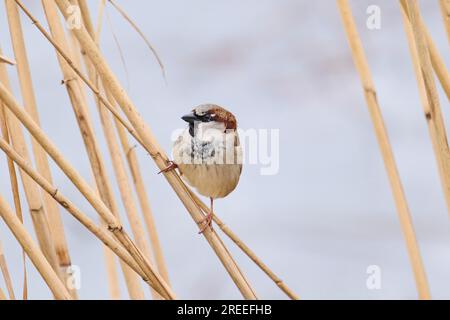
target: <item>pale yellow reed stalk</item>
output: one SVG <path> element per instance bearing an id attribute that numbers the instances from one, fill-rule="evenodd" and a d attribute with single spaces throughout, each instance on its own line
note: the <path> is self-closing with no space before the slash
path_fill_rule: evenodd
<path id="1" fill-rule="evenodd" d="M 118 217 L 118 210 L 103 159 L 93 127 L 87 105 L 86 97 L 83 92 L 77 77 L 64 60 L 58 54 L 58 59 L 65 81 L 64 80 L 80 130 L 86 149 L 99 193 L 100 197 L 113 213 Z M 64 30 L 58 17 L 54 1 L 50 0 L 43 0 L 42 2 L 48 23 L 52 34 L 56 41 L 69 53 L 69 46 L 65 37 Z M 144 299 L 144 295 L 141 287 L 135 275 L 133 275 L 130 269 L 123 265 L 123 271 L 130 274 L 126 276 L 127 284 L 131 298 L 138 300 Z"/>
<path id="2" fill-rule="evenodd" d="M 7 300 L 7 298 L 5 294 L 1 288 L 0 289 L 0 300 Z"/>
<path id="3" fill-rule="evenodd" d="M 0 215 L 4 221 L 24 250 L 46 283 L 56 299 L 65 300 L 71 300 L 71 296 L 66 288 L 48 262 L 25 228 L 4 199 L 0 195 Z"/>
<path id="4" fill-rule="evenodd" d="M 13 195 L 14 202 L 16 214 L 23 223 L 23 217 L 22 208 L 20 200 L 18 180 L 13 161 L 11 159 L 7 158 L 11 187 Z M 11 143 L 7 125 L 6 116 L 6 112 L 5 108 L 0 101 L 0 126 L 2 135 L 5 140 L 9 143 Z"/>
<path id="5" fill-rule="evenodd" d="M 97 17 L 97 25 L 95 34 L 96 36 L 95 42 L 96 42 L 98 46 L 99 43 L 99 36 L 101 33 L 103 22 L 104 13 L 106 8 L 106 0 L 101 0 L 99 6 Z"/>
<path id="6" fill-rule="evenodd" d="M 419 296 L 420 299 L 430 299 L 428 284 L 413 225 L 400 177 L 397 168 L 394 157 L 376 95 L 376 90 L 371 75 L 369 66 L 365 56 L 364 50 L 347 0 L 337 0 L 337 2 L 353 57 L 355 65 L 360 77 L 363 86 L 365 98 L 368 106 L 378 141 L 389 179 L 393 195 L 397 208 L 399 218 L 408 251 L 409 256 L 414 275 Z"/>
<path id="7" fill-rule="evenodd" d="M 110 117 L 110 113 L 100 105 L 98 105 L 101 120 L 108 147 L 113 164 L 113 167 L 119 189 L 122 199 L 135 240 L 138 247 L 146 256 L 150 261 L 150 249 L 145 237 L 145 232 L 138 214 L 138 211 L 134 200 L 131 186 L 129 182 L 124 162 L 121 156 L 120 148 L 116 139 L 114 129 Z"/>
<path id="8" fill-rule="evenodd" d="M 429 130 L 437 162 L 444 194 L 447 204 L 448 212 L 450 216 L 450 152 L 448 144 L 447 134 L 436 85 L 434 79 L 432 64 L 432 57 L 430 43 L 427 39 L 427 33 L 421 18 L 417 3 L 414 1 L 409 2 L 401 0 L 403 10 L 405 26 L 413 63 L 425 116 Z"/>
<path id="9" fill-rule="evenodd" d="M 164 169 L 167 165 L 168 161 L 168 157 L 159 145 L 149 128 L 138 113 L 136 108 L 112 72 L 99 51 L 95 43 L 91 38 L 83 24 L 80 28 L 76 28 L 72 30 L 84 50 L 90 59 L 104 83 L 106 87 L 111 93 L 124 112 L 134 128 L 138 133 L 147 150 L 160 169 Z M 244 276 L 240 271 L 231 255 L 227 251 L 217 234 L 208 228 L 203 234 L 206 239 L 211 246 L 244 297 L 248 299 L 256 299 L 255 293 Z M 204 216 L 202 211 L 190 196 L 186 187 L 176 172 L 172 171 L 164 173 L 164 175 L 197 224 L 200 224 Z M 71 3 L 66 0 L 56 0 L 57 5 L 66 19 L 69 17 L 67 10 Z M 21 1 L 16 0 L 18 4 Z"/>
<path id="10" fill-rule="evenodd" d="M 17 70 L 25 108 L 39 126 L 40 122 L 32 81 L 30 69 L 18 10 L 17 5 L 13 0 L 5 0 L 6 7 L 14 53 L 17 63 Z M 64 230 L 60 215 L 56 202 L 48 195 L 44 193 L 43 198 L 48 219 L 51 227 L 51 232 L 62 275 L 66 281 L 70 276 L 68 269 L 71 265 L 71 261 Z M 32 138 L 32 148 L 37 170 L 51 183 L 52 177 L 47 157 L 44 151 L 36 141 Z M 77 294 L 76 289 L 71 289 L 72 296 L 77 299 Z"/>
<path id="11" fill-rule="evenodd" d="M 111 300 L 120 300 L 120 295 L 119 278 L 118 272 L 116 266 L 116 258 L 111 250 L 105 245 L 103 245 L 103 250 L 105 262 L 107 276 L 108 282 L 108 287 L 109 295 Z M 95 179 L 93 179 L 93 187 L 96 191 L 97 196 L 99 196 L 98 188 L 95 183 Z M 100 219 L 100 223 L 105 230 L 107 227 L 104 221 Z"/>
<path id="12" fill-rule="evenodd" d="M 6 57 L 0 54 L 0 63 L 5 63 L 11 65 L 16 65 L 15 61 L 13 61 L 13 60 Z"/>
<path id="13" fill-rule="evenodd" d="M 449 46 L 450 44 L 450 0 L 439 0 L 440 7 L 443 19 L 443 22 L 446 30 Z"/>
<path id="14" fill-rule="evenodd" d="M 421 17 L 419 17 L 419 21 L 417 23 L 421 25 L 424 35 L 423 35 L 426 40 L 428 47 L 430 57 L 432 66 L 448 99 L 450 100 L 450 75 L 444 61 L 439 52 L 437 47 L 434 42 L 429 31 L 428 30 Z M 407 0 L 399 0 L 403 11 L 407 13 Z"/>
<path id="15" fill-rule="evenodd" d="M 298 300 L 301 298 L 292 290 L 256 255 L 215 213 L 213 217 L 214 221 L 225 234 L 247 255 L 272 281 L 290 298 L 294 300 Z M 210 208 L 204 203 L 190 190 L 191 195 L 195 201 L 205 213 L 209 213 Z"/>
<path id="16" fill-rule="evenodd" d="M 136 152 L 134 147 L 130 146 L 125 129 L 118 119 L 114 117 L 115 126 L 119 136 L 123 152 L 127 160 L 128 166 L 131 173 L 134 186 L 139 202 L 149 236 L 155 260 L 158 270 L 166 281 L 169 284 L 169 277 L 166 264 L 164 258 L 162 248 L 159 239 L 149 200 L 147 194 Z M 156 51 L 143 33 L 125 12 L 123 9 L 116 4 L 110 1 L 113 6 L 117 9 L 139 34 L 153 53 L 158 61 L 163 73 L 163 77 L 165 77 L 165 73 L 164 66 Z M 99 12 L 98 25 L 96 35 L 96 42 L 98 45 L 101 28 L 101 21 L 102 13 L 105 7 L 105 0 L 103 0 Z M 115 106 L 115 101 L 111 104 Z M 84 17 L 89 16 L 85 14 Z"/>
<path id="17" fill-rule="evenodd" d="M 6 259 L 4 254 L 3 247 L 1 241 L 0 242 L 0 270 L 2 273 L 3 277 L 9 296 L 10 300 L 16 300 L 15 296 L 12 283 L 11 277 L 7 266 Z"/>
<path id="18" fill-rule="evenodd" d="M 126 170 L 124 162 L 120 154 L 120 150 L 110 117 L 110 113 L 102 106 L 100 101 L 96 98 L 97 107 L 100 117 L 103 130 L 112 162 L 114 171 L 122 200 L 134 237 L 139 249 L 151 260 L 151 251 L 145 237 L 145 232 L 139 217 L 132 190 Z M 97 86 L 97 76 L 93 67 L 89 60 L 85 59 L 86 68 L 88 72 L 91 81 L 93 81 Z M 82 13 L 83 19 L 90 19 L 90 15 L 87 6 L 80 6 Z M 98 41 L 99 35 L 92 33 L 90 33 L 92 39 Z M 157 293 L 152 291 L 153 296 L 156 298 L 160 298 Z M 111 97 L 107 97 L 108 101 L 113 105 L 113 100 Z M 91 22 L 85 22 L 86 25 L 91 25 Z M 93 32 L 93 28 L 89 28 L 90 32 Z"/>
<path id="19" fill-rule="evenodd" d="M 169 299 L 174 298 L 174 294 L 162 278 L 153 268 L 146 258 L 134 244 L 119 222 L 105 204 L 97 197 L 95 192 L 73 167 L 63 156 L 43 131 L 34 122 L 26 112 L 24 112 L 16 100 L 4 85 L 0 84 L 0 100 L 3 100 L 4 104 L 17 118 L 27 129 L 30 133 L 41 145 L 78 189 L 106 222 L 110 231 L 113 232 L 122 245 L 128 250 L 146 275 L 156 291 L 164 297 Z"/>
<path id="20" fill-rule="evenodd" d="M 169 278 L 157 232 L 156 227 L 150 207 L 135 151 L 134 148 L 130 148 L 127 136 L 123 126 L 117 118 L 114 118 L 116 127 L 122 147 L 123 153 L 127 160 L 144 219 L 149 234 L 154 256 L 158 270 L 167 283 L 169 283 Z M 114 154 L 113 159 L 116 163 L 115 165 L 118 176 L 125 180 L 124 191 L 130 194 L 126 197 L 132 200 L 131 188 L 128 185 L 127 175 L 119 153 L 113 130 L 111 130 L 110 118 L 109 114 L 103 107 L 99 99 L 96 99 L 97 104 L 102 121 L 103 119 L 105 130 L 105 135 L 110 146 L 110 153 Z M 86 66 L 89 70 L 90 80 L 98 86 L 97 76 L 90 63 L 86 60 Z M 90 34 L 98 46 L 100 37 L 101 27 L 101 20 L 96 28 L 98 32 L 94 35 Z M 90 18 L 87 6 L 80 6 L 84 20 Z M 116 108 L 114 99 L 110 94 L 106 94 L 107 98 L 112 107 Z M 101 5 L 100 10 L 106 8 Z M 85 24 L 90 25 L 91 21 Z M 140 229 L 139 224 L 136 229 Z M 142 237 L 144 233 L 142 230 Z"/>
<path id="21" fill-rule="evenodd" d="M 23 223 L 23 216 L 22 209 L 19 192 L 19 186 L 16 172 L 13 161 L 7 156 L 7 161 L 10 180 L 11 188 L 13 196 L 15 210 L 16 214 L 21 222 Z M 0 101 L 0 126 L 2 135 L 5 140 L 10 144 L 10 138 L 7 125 L 6 114 L 6 109 Z M 22 249 L 22 262 L 24 275 L 23 278 L 23 292 L 22 296 L 23 300 L 27 300 L 27 279 L 26 258 L 26 254 Z"/>
<path id="22" fill-rule="evenodd" d="M 38 188 L 35 184 L 23 171 L 19 171 L 21 175 L 26 198 L 28 203 L 29 210 L 32 220 L 34 229 L 40 246 L 45 256 L 54 269 L 60 274 L 59 271 L 58 260 L 51 235 L 47 218 L 41 198 L 40 192 Z M 6 121 L 12 143 L 17 152 L 29 161 L 30 157 L 23 132 L 20 124 L 9 110 L 5 110 Z M 9 90 L 10 86 L 7 71 L 5 65 L 0 63 L 0 82 Z"/>
<path id="23" fill-rule="evenodd" d="M 108 282 L 108 286 L 111 297 L 114 300 L 120 300 L 120 290 L 118 280 L 118 273 L 116 269 L 115 258 L 110 251 L 104 245 L 104 251 L 106 262 L 106 267 Z M 130 298 L 134 300 L 139 300 L 144 299 L 144 294 L 139 280 L 134 273 L 123 261 L 119 260 L 120 266 L 125 279 L 126 287 Z M 69 32 L 70 40 L 74 57 L 76 68 L 81 70 L 82 66 L 81 50 L 78 45 L 77 41 L 71 32 Z M 86 101 L 86 94 L 83 86 L 80 86 L 82 97 L 83 95 L 83 101 Z M 106 227 L 105 221 L 101 220 L 101 224 Z M 94 183 L 95 190 L 96 190 L 99 197 L 98 189 Z M 54 3 L 51 11 L 55 13 Z M 119 215 L 118 217 L 119 221 L 120 221 Z"/>
<path id="24" fill-rule="evenodd" d="M 124 128 L 118 120 L 114 118 L 116 127 L 122 147 L 123 152 L 126 156 L 128 164 L 132 177 L 134 185 L 138 198 L 141 209 L 149 236 L 153 251 L 154 257 L 158 270 L 163 278 L 169 283 L 169 277 L 161 245 L 159 239 L 156 226 L 150 204 L 148 199 L 137 156 L 135 148 L 130 145 Z"/>
<path id="25" fill-rule="evenodd" d="M 120 300 L 120 289 L 118 281 L 118 274 L 115 262 L 116 262 L 116 259 L 114 255 L 111 251 L 107 246 L 103 246 L 107 274 L 109 294 L 111 300 Z"/>
<path id="26" fill-rule="evenodd" d="M 48 181 L 29 165 L 26 160 L 19 155 L 4 139 L 0 139 L 0 149 L 10 158 L 46 192 L 77 220 L 82 224 L 101 241 L 125 263 L 145 279 L 145 275 L 141 269 L 130 254 L 118 243 L 116 239 L 111 236 L 106 230 L 106 228 L 97 226 L 94 222 L 83 213 L 65 196 L 59 191 L 59 189 L 51 185 Z"/>
<path id="27" fill-rule="evenodd" d="M 15 1 L 25 13 L 28 17 L 49 42 L 52 44 L 59 54 L 67 63 L 70 67 L 76 74 L 92 91 L 95 95 L 108 109 L 114 116 L 141 145 L 143 144 L 135 129 L 128 122 L 117 110 L 115 107 L 110 104 L 106 97 L 101 94 L 99 89 L 95 86 L 93 82 L 88 79 L 82 72 L 79 66 L 77 66 L 76 62 L 70 58 L 70 53 L 64 48 L 54 41 L 52 37 L 33 16 L 29 10 L 19 1 Z"/>

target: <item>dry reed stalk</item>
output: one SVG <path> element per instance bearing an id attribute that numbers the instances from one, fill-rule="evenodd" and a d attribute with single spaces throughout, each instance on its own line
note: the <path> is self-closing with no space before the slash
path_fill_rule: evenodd
<path id="1" fill-rule="evenodd" d="M 81 14 L 83 23 L 90 35 L 95 35 L 94 25 L 93 24 L 89 14 L 89 8 L 87 4 L 86 0 L 71 0 L 72 5 L 78 5 L 80 9 Z"/>
<path id="2" fill-rule="evenodd" d="M 16 172 L 14 162 L 7 156 L 7 162 L 10 180 L 11 188 L 13 196 L 14 205 L 16 214 L 21 222 L 23 223 L 23 216 L 22 209 L 19 192 L 19 186 Z M 6 116 L 6 109 L 0 101 L 0 130 L 4 139 L 9 143 L 11 143 L 8 130 Z M 22 296 L 23 300 L 27 300 L 27 279 L 26 258 L 26 254 L 22 249 L 22 262 L 24 275 L 23 280 L 23 292 Z"/>
<path id="3" fill-rule="evenodd" d="M 24 105 L 27 111 L 38 125 L 40 125 L 40 121 L 32 82 L 31 75 L 23 33 L 18 9 L 16 3 L 12 0 L 5 0 L 6 7 L 14 53 L 17 64 L 17 69 Z M 71 260 L 65 235 L 64 228 L 56 202 L 48 194 L 44 194 L 43 198 L 48 220 L 51 227 L 51 233 L 62 274 L 65 280 L 69 279 L 70 275 L 68 269 L 71 265 Z M 32 138 L 32 148 L 37 170 L 50 182 L 52 182 L 52 176 L 46 154 L 36 141 Z M 72 296 L 77 299 L 77 294 L 76 289 L 71 289 Z"/>
<path id="4" fill-rule="evenodd" d="M 7 300 L 7 298 L 5 294 L 1 288 L 0 289 L 0 300 Z"/>
<path id="5" fill-rule="evenodd" d="M 166 265 L 164 259 L 162 250 L 157 233 L 156 227 L 150 205 L 145 188 L 135 150 L 130 147 L 125 129 L 117 118 L 114 117 L 115 124 L 119 137 L 124 155 L 127 160 L 132 179 L 147 229 L 152 247 L 153 256 L 158 270 L 166 282 L 169 284 L 169 279 Z M 86 66 L 89 70 L 90 79 L 98 88 L 98 78 L 95 70 L 86 58 Z M 99 99 L 95 99 L 102 119 L 106 120 L 108 126 L 110 121 L 109 113 L 104 110 Z M 110 137 L 111 149 L 117 149 L 109 151 L 119 155 L 119 151 L 116 144 L 113 131 L 106 134 Z M 95 35 L 90 34 L 99 48 L 99 43 L 101 28 L 101 18 L 99 18 L 99 22 L 97 26 Z M 86 5 L 80 7 L 84 19 L 90 19 L 88 8 Z M 117 170 L 123 171 L 122 175 L 126 177 L 126 170 L 121 163 L 123 158 L 119 157 L 117 167 L 123 167 Z M 116 109 L 115 102 L 112 96 L 107 93 L 106 96 L 110 104 Z M 99 16 L 102 17 L 102 9 L 105 9 L 104 5 L 100 7 Z M 85 25 L 92 25 L 90 21 Z M 107 132 L 111 130 L 108 127 Z M 128 184 L 128 180 L 125 182 Z"/>
<path id="6" fill-rule="evenodd" d="M 154 257 L 158 270 L 167 283 L 170 284 L 169 277 L 161 245 L 159 239 L 156 226 L 150 204 L 148 199 L 147 194 L 141 172 L 135 149 L 134 147 L 130 146 L 127 135 L 124 128 L 118 120 L 114 118 L 116 127 L 122 147 L 123 153 L 125 154 L 132 177 L 135 190 L 137 194 L 140 206 L 149 236 L 153 251 Z"/>
<path id="7" fill-rule="evenodd" d="M 115 258 L 112 254 L 111 251 L 104 247 L 104 254 L 105 258 L 108 281 L 108 286 L 111 298 L 111 299 L 116 300 L 120 300 L 120 289 L 118 281 L 118 273 L 116 269 Z M 119 260 L 120 265 L 123 273 L 127 289 L 130 299 L 135 300 L 141 300 L 145 298 L 141 285 L 138 279 L 132 269 L 122 261 Z M 68 34 L 72 37 L 71 38 L 73 48 L 73 52 L 79 54 L 75 54 L 75 58 L 77 62 L 77 67 L 81 68 L 81 56 L 80 51 L 75 39 L 71 33 Z M 84 86 L 81 86 L 83 96 L 85 96 Z M 106 223 L 101 219 L 101 224 L 106 228 Z M 95 188 L 98 196 L 99 196 L 98 189 L 94 183 Z M 121 221 L 119 215 L 117 218 Z"/>
<path id="8" fill-rule="evenodd" d="M 12 60 L 0 54 L 0 63 L 6 63 L 10 65 L 15 65 L 16 63 Z"/>
<path id="9" fill-rule="evenodd" d="M 446 31 L 449 44 L 450 46 L 450 0 L 439 0 L 441 12 L 442 14 L 444 24 Z"/>
<path id="10" fill-rule="evenodd" d="M 150 261 L 151 251 L 146 239 L 144 229 L 140 220 L 134 199 L 132 189 L 129 181 L 124 162 L 120 154 L 120 148 L 115 135 L 109 112 L 102 106 L 100 101 L 96 98 L 97 107 L 100 117 L 103 130 L 112 162 L 114 171 L 122 200 L 134 237 L 139 249 L 145 254 Z M 97 75 L 95 74 L 95 70 L 88 59 L 85 59 L 86 68 L 88 71 L 89 77 L 97 86 Z M 80 6 L 83 19 L 90 19 L 90 16 L 87 5 Z M 100 35 L 91 33 L 91 37 L 98 40 L 99 36 Z M 153 296 L 159 299 L 160 297 L 156 292 L 152 291 Z M 111 97 L 106 97 L 112 105 L 113 102 Z M 93 25 L 90 21 L 85 23 L 85 25 Z M 93 31 L 93 26 L 87 29 Z"/>
<path id="11" fill-rule="evenodd" d="M 141 300 L 145 299 L 144 291 L 142 289 L 140 282 L 138 278 L 132 270 L 125 264 L 119 260 L 119 261 L 125 281 L 128 292 L 131 300 Z M 82 64 L 81 51 L 78 45 L 77 41 L 71 32 L 69 32 L 71 42 L 73 50 L 74 60 L 76 65 L 78 69 L 82 70 Z M 117 290 L 118 283 L 114 283 L 115 280 L 111 280 L 114 282 L 110 284 L 110 290 L 113 291 Z M 115 265 L 109 262 L 109 267 L 107 264 L 107 271 L 112 272 L 111 267 L 115 267 Z M 108 273 L 108 279 L 114 279 L 116 272 L 111 273 Z M 84 86 L 80 86 L 81 92 L 84 98 L 86 96 Z M 55 6 L 52 10 L 56 10 Z M 120 216 L 118 216 L 119 222 L 120 220 Z"/>
<path id="12" fill-rule="evenodd" d="M 105 228 L 97 226 L 94 222 L 83 213 L 65 196 L 59 191 L 59 189 L 50 184 L 43 176 L 31 167 L 29 163 L 16 152 L 4 139 L 0 139 L 0 149 L 10 158 L 46 192 L 78 221 L 84 226 L 109 248 L 113 252 L 129 266 L 145 279 L 145 275 L 142 270 L 132 257 L 118 241 L 107 232 Z"/>
<path id="13" fill-rule="evenodd" d="M 430 42 L 426 40 L 426 30 L 421 18 L 417 3 L 411 2 L 401 1 L 403 11 L 404 23 L 418 85 L 419 91 L 435 154 L 449 214 L 450 214 L 450 152 L 448 144 L 447 134 L 439 101 L 437 89 L 434 79 L 431 58 L 432 56 L 429 47 Z"/>
<path id="14" fill-rule="evenodd" d="M 8 169 L 10 178 L 11 188 L 12 191 L 16 214 L 23 224 L 23 217 L 21 204 L 20 200 L 18 180 L 13 161 L 7 157 Z M 9 143 L 11 143 L 7 125 L 6 118 L 6 112 L 5 108 L 1 102 L 0 105 L 0 126 L 2 135 L 5 140 Z"/>
<path id="15" fill-rule="evenodd" d="M 437 47 L 432 39 L 430 34 L 422 22 L 426 36 L 430 54 L 432 66 L 446 95 L 448 100 L 450 100 L 450 75 L 443 59 L 439 53 Z"/>
<path id="16" fill-rule="evenodd" d="M 128 166 L 132 176 L 132 179 L 146 226 L 150 239 L 155 260 L 158 270 L 169 285 L 169 276 L 162 249 L 159 239 L 156 226 L 144 182 L 142 176 L 140 167 L 136 153 L 135 148 L 131 147 L 124 127 L 118 119 L 114 117 L 115 126 L 120 140 L 123 152 L 127 160 Z M 137 26 L 120 7 L 110 1 L 140 35 L 144 40 L 157 59 L 159 64 L 162 69 L 163 75 L 165 77 L 164 65 L 154 49 L 143 33 Z M 101 13 L 105 6 L 106 0 L 104 0 L 99 11 L 99 19 L 97 31 L 97 44 L 101 28 Z M 115 106 L 115 101 L 111 104 Z"/>
<path id="17" fill-rule="evenodd" d="M 129 182 L 124 162 L 121 156 L 120 148 L 116 139 L 114 129 L 111 121 L 110 114 L 107 110 L 100 105 L 98 105 L 99 112 L 111 159 L 112 159 L 113 167 L 119 189 L 122 199 L 135 240 L 138 247 L 146 256 L 150 261 L 150 255 L 151 253 L 149 245 L 146 240 L 144 229 L 139 217 L 137 208 L 134 200 L 131 186 Z"/>
<path id="18" fill-rule="evenodd" d="M 143 181 L 138 171 L 132 171 L 131 173 L 138 196 L 138 198 L 144 218 L 150 237 L 150 242 L 152 246 L 154 258 L 156 262 L 157 269 L 165 281 L 170 285 L 167 271 L 156 231 L 156 228 L 153 222 L 153 218 L 149 209 L 150 207 L 144 190 L 137 180 Z M 106 9 L 106 0 L 102 0 L 98 11 L 97 26 L 95 35 L 90 35 L 94 38 L 95 44 L 99 45 L 104 10 Z M 91 81 L 98 87 L 98 76 L 90 63 L 89 59 L 85 59 L 85 63 L 89 71 Z M 124 138 L 121 134 L 122 132 L 125 136 L 127 140 L 126 134 L 122 125 L 118 119 L 114 117 L 115 125 L 120 127 L 119 136 L 122 143 Z M 82 6 L 81 9 L 84 19 L 90 19 L 90 15 L 87 6 Z M 97 98 L 96 100 L 98 108 L 102 108 L 101 99 Z M 133 175 L 136 172 L 139 176 Z M 129 159 L 125 153 L 125 157 L 129 160 Z M 143 200 L 148 202 L 143 204 Z M 156 293 L 152 291 L 154 297 Z M 109 117 L 109 114 L 104 115 Z M 159 299 L 159 296 L 155 297 Z"/>
<path id="19" fill-rule="evenodd" d="M 9 271 L 7 266 L 6 259 L 4 254 L 3 247 L 1 241 L 0 242 L 0 269 L 2 272 L 4 280 L 9 296 L 10 300 L 16 300 L 13 288 L 12 282 Z"/>
<path id="20" fill-rule="evenodd" d="M 52 292 L 56 299 L 63 300 L 71 300 L 71 296 L 60 279 L 38 247 L 34 242 L 32 238 L 28 233 L 23 225 L 3 198 L 0 195 L 0 214 L 3 219 L 32 262 Z"/>
<path id="21" fill-rule="evenodd" d="M 104 13 L 106 8 L 106 0 L 101 0 L 99 5 L 97 17 L 97 25 L 95 34 L 96 36 L 95 42 L 98 44 L 99 42 L 99 36 L 101 33 L 103 22 Z"/>
<path id="22" fill-rule="evenodd" d="M 412 221 L 404 192 L 391 147 L 378 102 L 375 87 L 371 75 L 369 66 L 366 59 L 362 43 L 359 37 L 352 13 L 347 0 L 337 0 L 338 7 L 341 15 L 356 68 L 358 72 L 363 86 L 365 98 L 367 103 L 374 127 L 387 172 L 395 201 L 411 264 L 414 274 L 416 285 L 420 299 L 430 299 L 430 295 L 426 276 Z"/>
<path id="23" fill-rule="evenodd" d="M 118 281 L 118 274 L 115 263 L 115 257 L 113 253 L 109 250 L 107 246 L 103 246 L 104 255 L 107 273 L 108 284 L 109 294 L 111 300 L 120 300 L 120 289 Z"/>
<path id="24" fill-rule="evenodd" d="M 99 193 L 101 198 L 115 216 L 118 217 L 118 210 L 116 202 L 115 202 L 111 185 L 109 181 L 104 162 L 93 128 L 90 115 L 87 106 L 86 96 L 83 92 L 77 77 L 62 58 L 58 55 L 59 64 L 64 77 L 64 81 L 83 139 Z M 59 20 L 54 2 L 51 0 L 43 0 L 42 2 L 48 23 L 52 34 L 56 41 L 68 52 L 69 46 L 65 37 L 64 30 Z M 127 282 L 131 299 L 143 299 L 144 295 L 139 283 L 135 275 L 130 274 L 126 276 Z M 129 273 L 132 271 L 124 265 L 123 271 Z"/>
<path id="25" fill-rule="evenodd" d="M 259 258 L 227 225 L 214 213 L 213 217 L 214 221 L 224 233 L 266 274 L 287 296 L 293 300 L 298 300 L 301 298 L 294 292 Z M 194 200 L 205 213 L 209 213 L 210 208 L 204 203 L 190 190 L 189 191 Z"/>
<path id="26" fill-rule="evenodd" d="M 431 61 L 432 66 L 435 72 L 448 99 L 450 100 L 450 75 L 444 61 L 439 52 L 438 49 L 433 40 L 430 33 L 427 28 L 421 17 L 419 17 L 418 23 L 420 24 L 424 34 L 427 43 Z M 407 13 L 407 0 L 400 0 L 400 2 L 402 9 L 407 15 L 409 20 L 409 16 Z"/>
<path id="27" fill-rule="evenodd" d="M 58 260 L 51 236 L 49 226 L 42 201 L 40 192 L 38 188 L 32 180 L 20 170 L 21 178 L 34 228 L 40 246 L 44 255 L 55 270 L 60 274 L 59 271 Z M 20 123 L 9 110 L 5 110 L 6 120 L 7 126 L 9 130 L 12 143 L 17 152 L 23 157 L 29 161 L 30 157 Z M 9 90 L 10 86 L 7 71 L 4 65 L 0 63 L 0 82 Z"/>
<path id="28" fill-rule="evenodd" d="M 169 161 L 167 156 L 157 142 L 150 129 L 140 116 L 136 108 L 112 72 L 99 51 L 96 45 L 83 25 L 81 27 L 72 30 L 76 36 L 81 46 L 88 56 L 105 84 L 105 89 L 109 90 L 126 115 L 133 127 L 137 132 L 147 150 L 159 168 L 164 169 Z M 256 295 L 239 269 L 236 263 L 221 242 L 217 234 L 208 228 L 203 234 L 211 246 L 244 297 L 248 299 L 256 299 Z M 187 209 L 194 221 L 198 224 L 200 224 L 204 216 L 201 210 L 191 197 L 185 185 L 175 171 L 163 173 L 165 177 Z M 57 5 L 66 19 L 69 18 L 67 10 L 71 3 L 66 0 L 56 0 Z M 20 4 L 20 0 L 15 1 Z"/>
<path id="29" fill-rule="evenodd" d="M 116 258 L 113 252 L 105 245 L 103 245 L 103 251 L 105 262 L 107 276 L 108 284 L 108 289 L 109 295 L 111 300 L 120 300 L 120 289 L 119 285 L 118 272 L 116 268 Z M 93 179 L 93 188 L 96 192 L 97 196 L 99 196 L 98 188 L 95 183 L 95 179 Z M 104 221 L 100 218 L 100 223 L 105 230 L 108 228 Z"/>
<path id="30" fill-rule="evenodd" d="M 103 250 L 106 268 L 108 283 L 108 289 L 111 300 L 120 300 L 120 289 L 119 285 L 118 274 L 115 263 L 116 259 L 112 251 L 105 245 L 103 245 Z M 97 196 L 99 196 L 98 188 L 95 183 L 95 179 L 93 179 L 93 187 L 96 191 Z M 104 221 L 100 219 L 100 223 L 105 230 L 108 228 Z"/>
<path id="31" fill-rule="evenodd" d="M 66 175 L 73 183 L 106 222 L 110 230 L 133 257 L 141 268 L 153 286 L 155 290 L 165 298 L 171 299 L 175 297 L 171 290 L 162 278 L 154 269 L 142 253 L 135 245 L 114 215 L 103 202 L 103 201 L 96 196 L 95 192 L 73 167 L 63 156 L 43 131 L 34 122 L 28 114 L 24 112 L 13 96 L 5 86 L 0 83 L 0 100 L 3 100 L 4 104 L 17 118 L 27 129 L 30 133 L 41 145 Z"/>
<path id="32" fill-rule="evenodd" d="M 65 48 L 62 48 L 58 43 L 54 41 L 52 37 L 33 16 L 29 10 L 20 2 L 22 1 L 15 1 L 23 11 L 36 27 L 43 35 L 47 39 L 75 73 L 92 91 L 95 95 L 102 103 L 127 130 L 139 143 L 145 147 L 142 142 L 135 129 L 128 122 L 117 110 L 115 107 L 110 104 L 106 97 L 103 96 L 97 86 L 85 76 L 81 70 L 81 68 L 77 66 L 75 61 L 70 58 L 68 53 Z"/>

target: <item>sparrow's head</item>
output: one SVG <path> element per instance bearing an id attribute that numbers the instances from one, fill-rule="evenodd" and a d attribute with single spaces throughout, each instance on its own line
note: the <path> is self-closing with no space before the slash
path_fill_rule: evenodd
<path id="1" fill-rule="evenodd" d="M 190 113 L 182 117 L 183 120 L 189 123 L 189 131 L 192 137 L 194 135 L 194 131 L 197 124 L 203 127 L 204 130 L 206 128 L 219 129 L 224 131 L 229 130 L 237 130 L 237 122 L 235 117 L 232 113 L 221 107 L 217 105 L 213 104 L 205 104 L 198 106 Z"/>

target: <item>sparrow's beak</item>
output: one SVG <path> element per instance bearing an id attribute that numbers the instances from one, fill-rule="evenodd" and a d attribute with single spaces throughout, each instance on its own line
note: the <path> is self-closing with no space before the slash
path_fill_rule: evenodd
<path id="1" fill-rule="evenodd" d="M 190 113 L 185 115 L 181 117 L 181 119 L 189 123 L 193 123 L 200 120 L 199 119 L 193 112 Z"/>

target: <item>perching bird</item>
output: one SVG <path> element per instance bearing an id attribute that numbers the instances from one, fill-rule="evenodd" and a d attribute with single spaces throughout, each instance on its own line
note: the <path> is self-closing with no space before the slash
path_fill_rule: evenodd
<path id="1" fill-rule="evenodd" d="M 212 227 L 214 199 L 226 197 L 237 187 L 242 169 L 242 148 L 239 141 L 236 118 L 232 113 L 217 105 L 211 104 L 205 104 L 197 107 L 190 113 L 182 117 L 189 125 L 175 141 L 173 147 L 173 161 L 162 173 L 177 168 L 184 180 L 201 194 L 210 198 L 210 211 L 202 223 L 201 234 L 208 226 Z"/>

